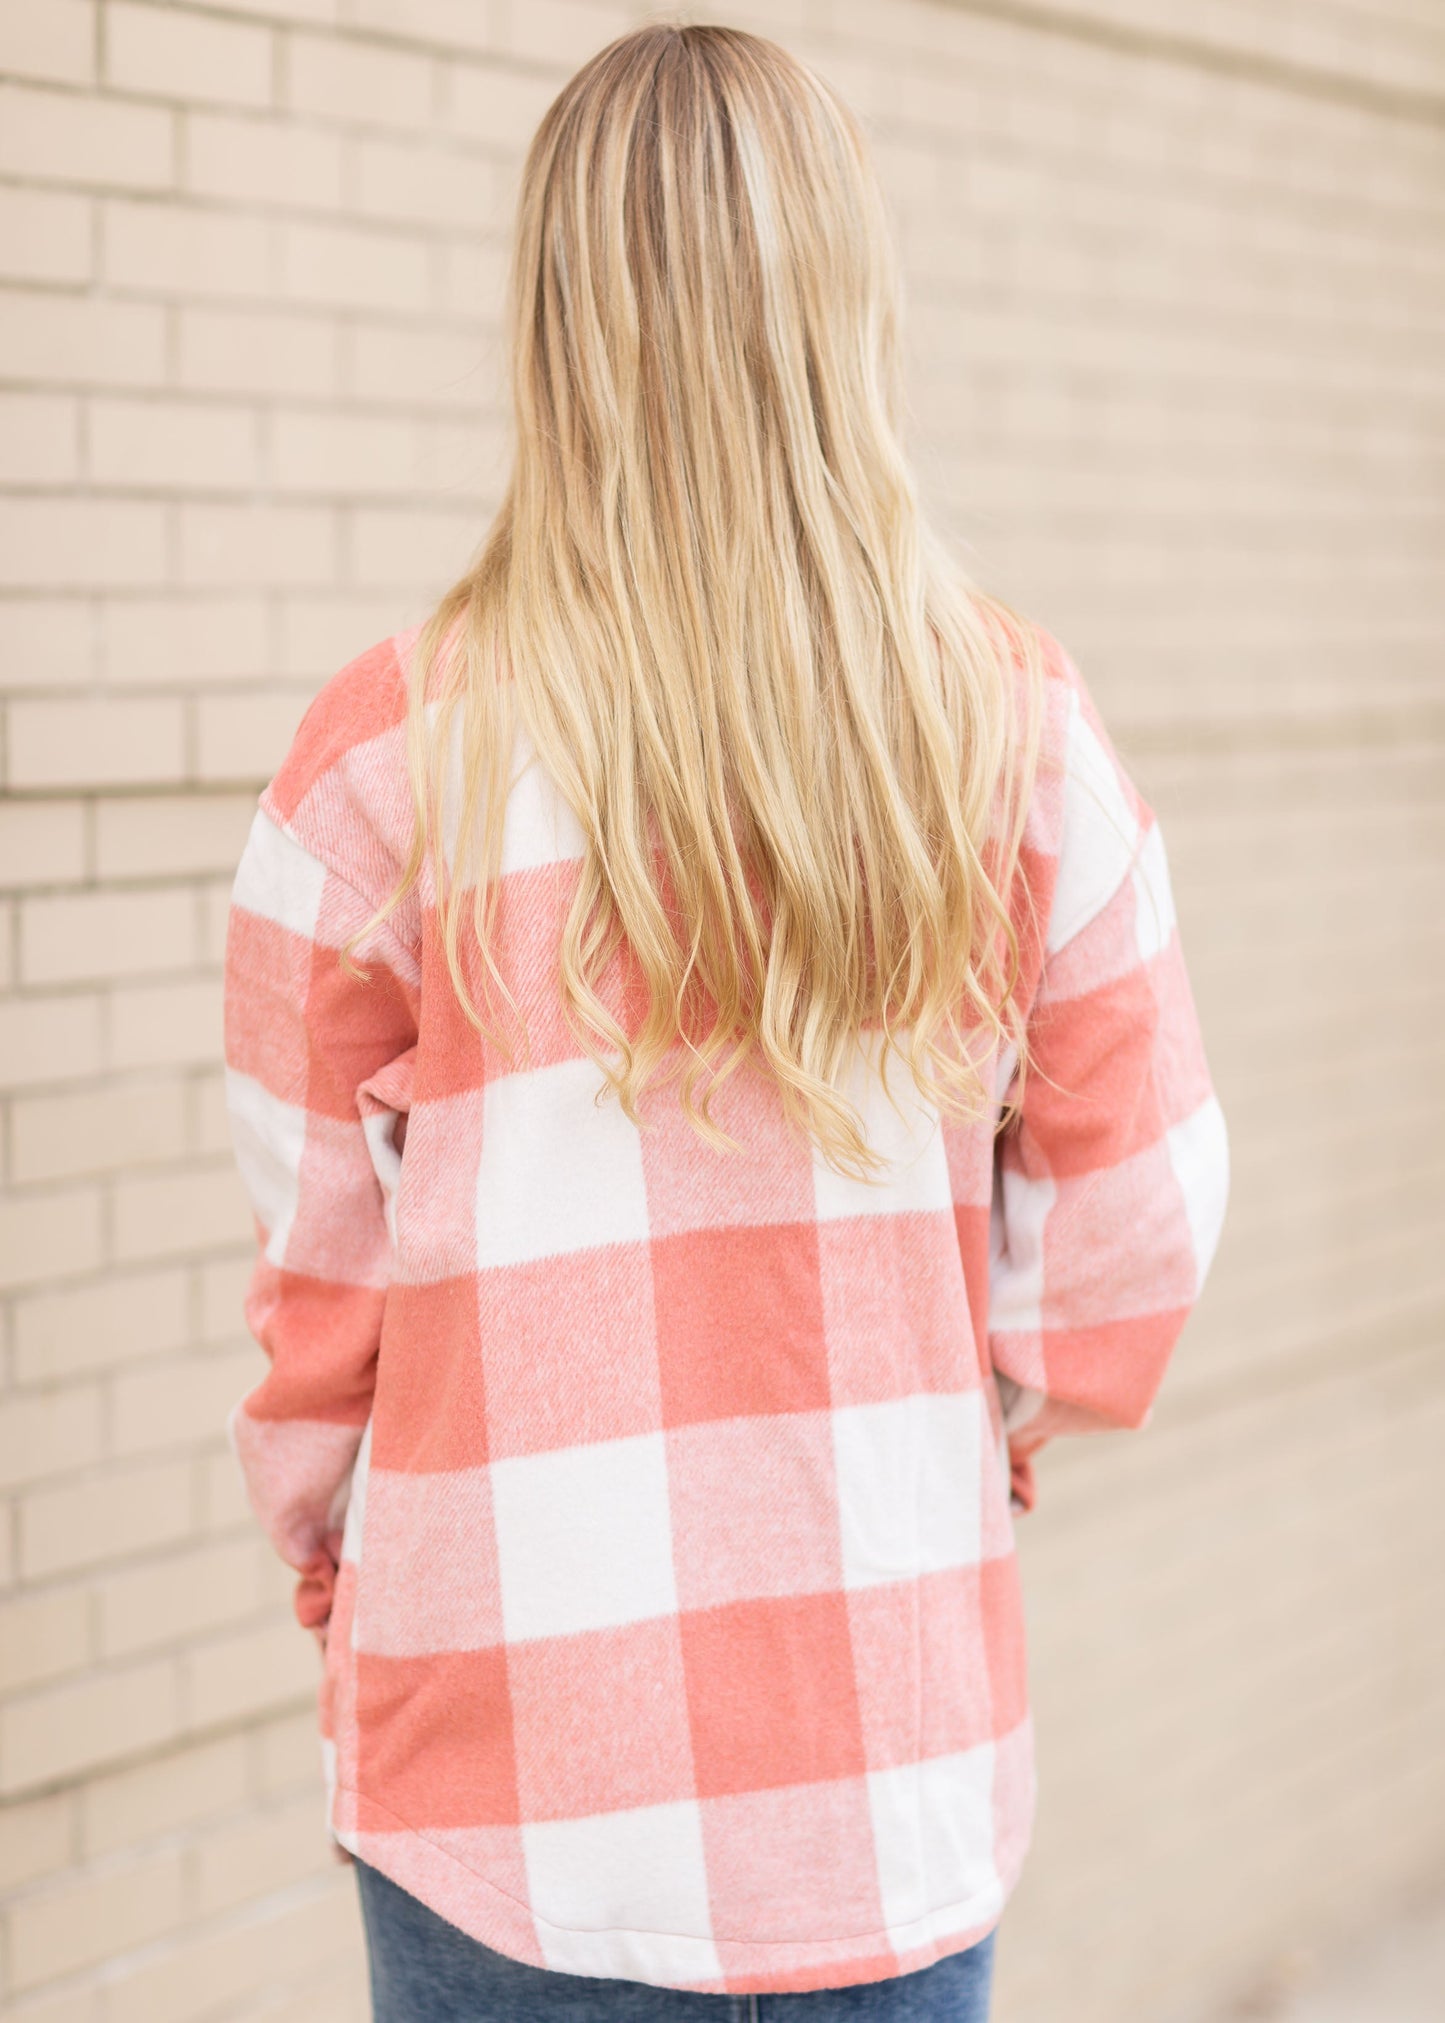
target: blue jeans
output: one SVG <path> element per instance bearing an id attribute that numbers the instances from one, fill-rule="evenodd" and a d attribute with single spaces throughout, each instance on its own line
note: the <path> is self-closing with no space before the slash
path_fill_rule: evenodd
<path id="1" fill-rule="evenodd" d="M 748 1996 L 714 1995 L 551 1971 L 511 1960 L 472 1939 L 373 1868 L 359 1860 L 354 1863 L 365 1926 L 372 1988 L 374 2023 L 987 2023 L 995 1934 L 918 1972 L 833 1990 Z"/>

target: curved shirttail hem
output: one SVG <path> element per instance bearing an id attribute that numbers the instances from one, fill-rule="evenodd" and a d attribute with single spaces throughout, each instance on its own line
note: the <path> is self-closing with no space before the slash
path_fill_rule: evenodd
<path id="1" fill-rule="evenodd" d="M 557 1925 L 474 1868 L 453 1851 L 355 1787 L 336 1784 L 335 1795 L 358 1801 L 390 1821 L 507 1907 L 510 1919 L 566 1937 L 601 1939 L 611 1936 L 658 1941 L 660 1945 L 708 1943 L 741 1951 L 773 1949 L 836 1954 L 841 1947 L 861 1953 L 856 1963 L 867 1970 L 844 1983 L 825 1977 L 847 1964 L 845 1960 L 820 1961 L 816 1968 L 802 1966 L 788 1973 L 785 1983 L 759 1978 L 767 1970 L 738 1969 L 714 1979 L 653 1981 L 648 1984 L 693 1992 L 734 1994 L 804 1992 L 878 1982 L 916 1971 L 982 1941 L 999 1923 L 1022 1868 L 1022 1852 L 1006 1870 L 1000 1870 L 989 1896 L 995 1908 L 975 1925 L 961 1925 L 942 1936 L 898 1952 L 887 1927 L 818 1939 L 739 1939 L 717 1934 L 679 1934 L 619 1926 L 580 1928 Z M 327 1827 L 334 1839 L 359 1858 L 381 1868 L 361 1843 L 368 1838 L 363 1829 Z M 921 1928 L 956 1905 L 930 1907 L 893 1931 Z M 478 1937 L 478 1942 L 504 1953 L 506 1949 Z M 616 1977 L 647 1981 L 635 1973 Z M 535 1965 L 517 1952 L 508 1956 Z M 565 1971 L 586 1973 L 587 1969 L 569 1968 Z"/>

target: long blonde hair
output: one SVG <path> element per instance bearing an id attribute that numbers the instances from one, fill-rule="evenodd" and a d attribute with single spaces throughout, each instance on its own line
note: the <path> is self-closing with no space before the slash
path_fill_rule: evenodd
<path id="1" fill-rule="evenodd" d="M 582 828 L 587 845 L 561 943 L 561 988 L 572 1025 L 633 1121 L 644 1085 L 676 1072 L 685 1115 L 710 1142 L 731 1144 L 709 1111 L 716 1088 L 750 1056 L 775 1076 L 786 1111 L 838 1168 L 866 1176 L 880 1164 L 842 1084 L 856 1045 L 870 1031 L 938 1108 L 981 1117 L 995 1093 L 982 1067 L 995 1042 L 1024 1050 L 1016 1006 L 1020 935 L 1010 905 L 1037 741 L 1038 645 L 1023 619 L 970 587 L 925 526 L 899 443 L 898 288 L 883 207 L 860 126 L 827 85 L 777 45 L 729 28 L 652 25 L 621 37 L 579 70 L 543 117 L 522 173 L 510 301 L 516 453 L 508 490 L 476 564 L 436 608 L 413 654 L 409 731 L 416 831 L 394 904 L 431 864 L 452 982 L 474 1025 L 495 1032 L 497 1001 L 516 1012 L 490 945 L 516 717 Z M 624 949 L 646 1007 L 630 1031 L 600 993 L 603 974 Z M 449 863 L 446 765 L 460 731 L 459 857 Z M 464 934 L 477 937 L 487 1010 L 468 984 Z"/>

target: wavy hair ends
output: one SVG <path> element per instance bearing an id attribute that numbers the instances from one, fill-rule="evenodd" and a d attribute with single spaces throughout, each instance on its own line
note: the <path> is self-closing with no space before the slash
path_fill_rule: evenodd
<path id="1" fill-rule="evenodd" d="M 787 1113 L 838 1170 L 867 1178 L 882 1162 L 846 1089 L 860 1043 L 879 1070 L 902 1058 L 920 1094 L 942 1110 L 982 1117 L 994 1097 L 985 1063 L 1002 1044 L 1023 1055 L 1015 876 L 1038 741 L 1040 651 L 1026 620 L 971 587 L 926 528 L 899 441 L 898 287 L 883 205 L 860 126 L 825 83 L 774 43 L 727 28 L 650 26 L 616 40 L 573 76 L 543 118 L 522 172 L 509 308 L 515 456 L 507 491 L 476 564 L 434 611 L 413 655 L 408 731 L 416 830 L 394 905 L 430 863 L 452 982 L 473 1023 L 514 1047 L 518 1014 L 493 950 L 503 810 L 519 726 L 580 822 L 586 846 L 561 938 L 561 987 L 570 1024 L 634 1122 L 647 1084 L 676 1077 L 685 1115 L 709 1142 L 732 1144 L 711 1111 L 718 1088 L 748 1060 L 774 1076 Z M 632 981 L 627 1019 L 607 981 L 622 960 Z"/>

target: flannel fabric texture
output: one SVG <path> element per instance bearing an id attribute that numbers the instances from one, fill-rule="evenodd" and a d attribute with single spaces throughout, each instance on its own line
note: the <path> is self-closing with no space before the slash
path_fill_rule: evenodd
<path id="1" fill-rule="evenodd" d="M 321 690 L 259 806 L 235 883 L 227 946 L 226 1057 L 233 1139 L 259 1231 L 245 1313 L 269 1367 L 227 1422 L 257 1516 L 298 1578 L 296 1613 L 321 1644 L 319 1715 L 330 1835 L 484 1944 L 536 1966 L 711 1992 L 799 1991 L 893 1977 L 974 1943 L 997 1924 L 1030 1844 L 1036 1786 L 1013 1521 L 1034 1499 L 1033 1455 L 1053 1435 L 1142 1426 L 1214 1254 L 1228 1190 L 1228 1150 L 1178 938 L 1163 841 L 1067 652 L 1047 637 L 1043 749 L 1019 878 L 1038 927 L 1024 938 L 1024 996 L 1035 1063 L 1011 1128 L 939 1120 L 900 1073 L 888 1098 L 860 1046 L 852 1090 L 890 1170 L 881 1185 L 841 1178 L 791 1129 L 760 1070 L 726 1083 L 716 1113 L 744 1150 L 711 1150 L 661 1089 L 633 1127 L 562 1016 L 558 944 L 584 843 L 578 824 L 520 737 L 505 817 L 495 954 L 531 1037 L 525 1059 L 485 1040 L 457 1005 L 425 883 L 342 966 L 338 952 L 393 887 L 409 840 L 404 633 L 351 664 Z M 1014 1068 L 1002 1049 L 992 1064 L 1000 1104 Z"/>

